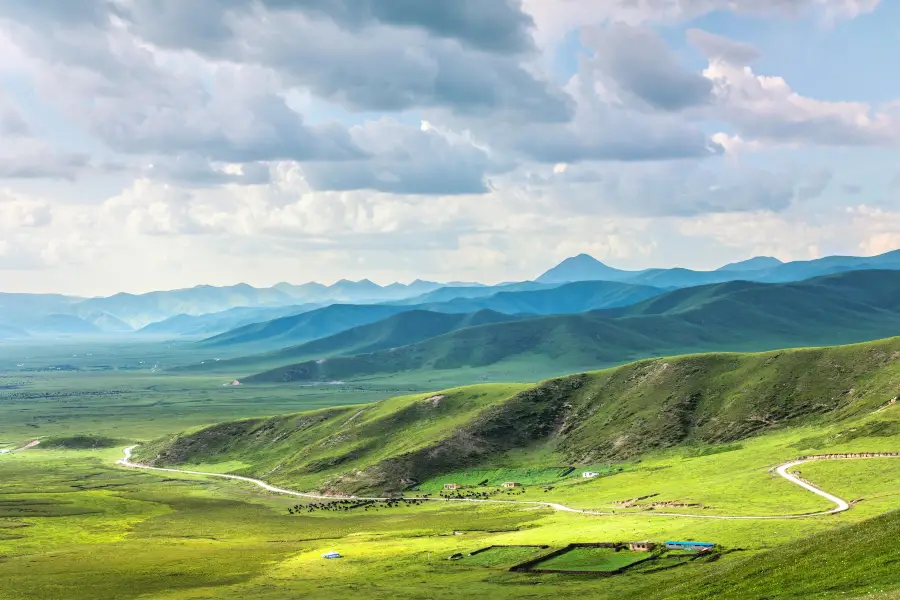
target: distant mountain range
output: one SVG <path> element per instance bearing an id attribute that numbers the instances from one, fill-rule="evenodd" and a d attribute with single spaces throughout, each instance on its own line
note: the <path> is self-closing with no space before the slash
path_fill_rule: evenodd
<path id="1" fill-rule="evenodd" d="M 266 320 L 338 302 L 372 303 L 396 301 L 430 292 L 440 288 L 442 284 L 417 280 L 408 285 L 397 283 L 382 287 L 367 280 L 356 282 L 342 280 L 330 286 L 314 283 L 295 285 L 281 283 L 269 288 L 255 288 L 247 284 L 219 287 L 204 285 L 184 289 L 136 294 L 121 293 L 101 298 L 83 298 L 49 294 L 0 294 L 0 323 L 9 338 L 33 335 L 77 335 L 118 333 L 142 329 L 144 333 L 162 335 L 211 335 L 253 322 Z M 268 310 L 228 312 L 233 309 L 272 309 Z"/>
<path id="2" fill-rule="evenodd" d="M 428 311 L 432 313 L 472 313 L 483 311 L 513 315 L 541 315 L 578 313 L 595 309 L 625 306 L 664 293 L 663 289 L 613 282 L 590 281 L 545 287 L 540 289 L 521 291 L 503 291 L 487 297 L 471 298 L 458 298 L 443 302 L 428 302 L 414 305 L 398 304 L 335 304 L 315 310 L 260 323 L 255 323 L 226 332 L 203 341 L 201 345 L 209 347 L 228 347 L 243 346 L 257 350 L 279 349 L 335 334 L 350 328 L 375 322 L 390 316 L 413 310 Z M 434 298 L 433 293 L 422 297 Z M 513 286 L 500 286 L 505 290 Z"/>
<path id="3" fill-rule="evenodd" d="M 246 383 L 310 382 L 352 379 L 415 371 L 475 368 L 507 363 L 542 373 L 555 370 L 561 373 L 599 368 L 651 356 L 723 350 L 750 351 L 799 346 L 841 344 L 882 338 L 900 334 L 900 271 L 861 271 L 832 275 L 796 283 L 776 284 L 736 281 L 672 291 L 626 307 L 576 314 L 524 319 L 464 328 L 401 347 L 348 356 L 322 355 L 325 357 L 280 367 L 241 379 Z"/>
<path id="4" fill-rule="evenodd" d="M 306 312 L 322 306 L 315 304 L 294 305 L 273 307 L 236 307 L 224 311 L 194 316 L 192 315 L 180 314 L 161 321 L 149 324 L 138 331 L 142 334 L 165 336 L 210 336 L 248 325 Z"/>
<path id="5" fill-rule="evenodd" d="M 185 372 L 216 372 L 220 373 L 249 372 L 302 361 L 317 360 L 334 356 L 361 354 L 405 346 L 461 329 L 525 318 L 525 315 L 509 315 L 487 310 L 458 314 L 437 313 L 423 310 L 409 310 L 378 321 L 344 330 L 332 335 L 282 349 L 233 359 L 211 360 L 173 370 Z"/>
<path id="6" fill-rule="evenodd" d="M 637 302 L 659 291 L 740 280 L 770 283 L 798 281 L 839 272 L 876 269 L 900 270 L 900 250 L 873 257 L 832 256 L 816 260 L 784 263 L 773 257 L 757 257 L 724 266 L 714 271 L 697 271 L 681 268 L 628 271 L 610 267 L 585 254 L 567 259 L 532 281 L 489 286 L 476 283 L 441 283 L 417 280 L 409 284 L 392 283 L 383 287 L 366 279 L 357 282 L 342 280 L 330 285 L 281 283 L 268 288 L 256 288 L 246 284 L 220 287 L 201 285 L 192 288 L 136 294 L 121 293 L 101 298 L 83 298 L 52 294 L 26 294 L 0 293 L 0 338 L 9 339 L 31 336 L 120 335 L 140 329 L 143 334 L 182 336 L 209 336 L 252 324 L 336 304 L 407 306 L 439 312 L 471 312 L 484 309 L 511 314 L 560 314 Z M 589 281 L 609 282 L 637 287 L 617 292 L 611 288 L 598 292 L 586 288 L 568 287 L 566 301 L 549 291 L 564 284 Z"/>
<path id="7" fill-rule="evenodd" d="M 540 283 L 555 284 L 577 281 L 604 280 L 668 288 L 686 287 L 731 281 L 737 279 L 770 283 L 791 282 L 846 271 L 874 269 L 900 270 L 900 249 L 873 257 L 832 256 L 814 260 L 784 263 L 772 257 L 758 257 L 724 266 L 714 271 L 696 271 L 680 268 L 628 271 L 612 268 L 588 255 L 583 254 L 567 259 L 538 277 L 535 281 Z"/>

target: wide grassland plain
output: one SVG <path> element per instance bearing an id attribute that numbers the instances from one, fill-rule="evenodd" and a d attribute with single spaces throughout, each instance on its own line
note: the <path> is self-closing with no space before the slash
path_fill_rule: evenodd
<path id="1" fill-rule="evenodd" d="M 138 369 L 108 371 L 25 371 L 14 366 L 4 371 L 0 396 L 0 442 L 11 448 L 40 436 L 47 445 L 0 455 L 0 599 L 76 599 L 324 598 L 458 598 L 466 594 L 496 598 L 698 599 L 895 597 L 900 587 L 895 571 L 900 520 L 900 458 L 808 463 L 795 468 L 803 478 L 856 504 L 839 515 L 793 519 L 712 519 L 703 517 L 783 515 L 828 510 L 832 504 L 773 474 L 770 467 L 805 454 L 862 451 L 897 451 L 900 406 L 866 409 L 839 421 L 814 416 L 791 427 L 773 426 L 739 442 L 682 445 L 646 453 L 637 458 L 582 467 L 603 472 L 597 479 L 553 478 L 566 463 L 549 448 L 510 450 L 471 470 L 472 478 L 488 479 L 495 498 L 515 501 L 501 504 L 436 501 L 415 505 L 343 510 L 307 510 L 314 501 L 276 495 L 244 482 L 116 467 L 124 446 L 218 421 L 359 404 L 381 398 L 426 393 L 421 383 L 376 389 L 361 386 L 301 387 L 222 387 L 222 377 L 184 377 Z M 654 570 L 651 562 L 614 577 L 516 573 L 507 571 L 521 556 L 446 558 L 492 545 L 548 545 L 548 551 L 573 543 L 645 540 L 660 542 L 672 539 L 716 541 L 724 551 L 713 560 L 659 562 L 674 568 Z M 173 360 L 170 349 L 108 347 L 91 353 L 127 353 L 126 361 Z M 29 368 L 65 363 L 87 369 L 80 352 L 56 348 L 46 361 L 30 359 Z M 217 473 L 249 469 L 249 463 L 228 456 L 221 460 L 183 467 Z M 615 514 L 585 516 L 517 502 L 548 501 Z M 508 477 L 522 478 L 525 487 L 508 495 L 496 485 Z M 424 483 L 422 494 L 455 476 L 452 472 Z M 892 379 L 865 383 L 880 392 L 895 385 Z M 448 417 L 451 426 L 468 413 L 464 403 Z M 340 551 L 341 560 L 321 560 L 322 552 Z M 698 517 L 670 517 L 657 514 L 671 510 Z M 497 397 L 522 386 L 497 386 Z M 97 447 L 83 449 L 85 439 L 101 440 Z M 427 427 L 416 431 L 422 440 L 433 434 Z M 391 411 L 391 401 L 376 410 Z"/>

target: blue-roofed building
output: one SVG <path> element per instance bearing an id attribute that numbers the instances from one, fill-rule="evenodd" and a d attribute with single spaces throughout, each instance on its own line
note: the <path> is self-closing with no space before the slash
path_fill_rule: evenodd
<path id="1" fill-rule="evenodd" d="M 666 541 L 666 548 L 670 550 L 680 550 L 693 551 L 697 552 L 710 550 L 715 547 L 714 543 L 705 542 L 681 541 Z"/>

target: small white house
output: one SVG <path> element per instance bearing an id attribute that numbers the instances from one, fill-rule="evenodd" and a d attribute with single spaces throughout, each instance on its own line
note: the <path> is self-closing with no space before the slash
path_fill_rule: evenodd
<path id="1" fill-rule="evenodd" d="M 327 559 L 333 559 L 342 558 L 342 557 L 338 552 L 332 551 L 326 553 L 322 555 L 322 558 Z"/>
<path id="2" fill-rule="evenodd" d="M 11 449 L 0 449 L 0 454 L 6 454 L 11 452 Z"/>
<path id="3" fill-rule="evenodd" d="M 601 474 L 599 472 L 589 471 L 582 473 L 582 477 L 585 478 L 592 478 L 597 477 Z"/>

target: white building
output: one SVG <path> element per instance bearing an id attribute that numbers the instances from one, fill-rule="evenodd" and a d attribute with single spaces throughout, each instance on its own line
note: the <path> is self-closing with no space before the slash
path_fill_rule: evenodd
<path id="1" fill-rule="evenodd" d="M 601 474 L 598 472 L 588 471 L 582 473 L 582 477 L 585 478 L 593 478 L 598 476 Z"/>

